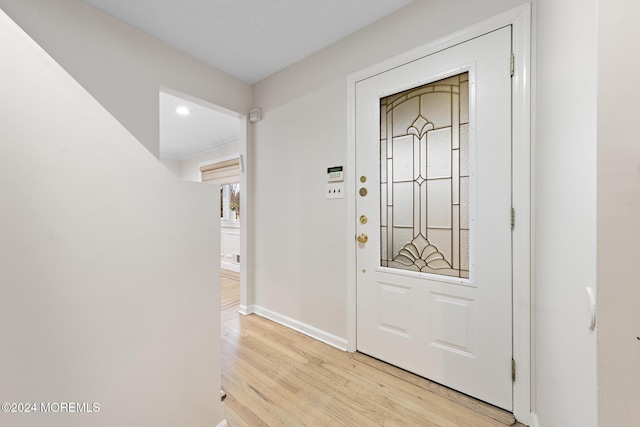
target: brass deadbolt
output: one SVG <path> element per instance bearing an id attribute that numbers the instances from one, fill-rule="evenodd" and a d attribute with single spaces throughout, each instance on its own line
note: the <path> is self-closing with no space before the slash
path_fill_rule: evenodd
<path id="1" fill-rule="evenodd" d="M 368 193 L 367 189 L 363 187 L 364 188 L 360 188 L 359 192 L 360 196 L 364 197 L 364 195 L 365 197 Z"/>
<path id="2" fill-rule="evenodd" d="M 368 240 L 368 236 L 364 233 L 362 233 L 357 236 L 357 241 L 360 243 L 366 243 Z"/>

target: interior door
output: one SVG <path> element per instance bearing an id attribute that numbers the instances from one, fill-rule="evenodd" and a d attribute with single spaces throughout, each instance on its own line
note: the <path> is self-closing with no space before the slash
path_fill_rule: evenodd
<path id="1" fill-rule="evenodd" d="M 512 410 L 512 270 L 511 247 L 511 26 L 498 30 L 356 83 L 357 255 L 357 347 L 360 351 L 505 409 Z"/>

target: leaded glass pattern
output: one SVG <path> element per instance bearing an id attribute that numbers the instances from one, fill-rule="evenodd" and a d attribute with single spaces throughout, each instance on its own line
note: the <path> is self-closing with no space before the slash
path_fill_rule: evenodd
<path id="1" fill-rule="evenodd" d="M 380 132 L 381 266 L 465 278 L 469 278 L 469 117 L 468 72 L 380 99 Z"/>

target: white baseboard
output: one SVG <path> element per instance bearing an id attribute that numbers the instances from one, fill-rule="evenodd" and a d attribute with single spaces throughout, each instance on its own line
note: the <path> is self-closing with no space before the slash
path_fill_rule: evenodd
<path id="1" fill-rule="evenodd" d="M 252 305 L 245 306 L 247 305 L 240 305 L 239 308 L 238 312 L 243 315 L 249 315 L 255 312 L 255 307 L 252 303 Z"/>
<path id="2" fill-rule="evenodd" d="M 253 313 L 261 316 L 309 336 L 343 351 L 347 351 L 347 340 L 296 320 L 259 306 L 253 306 Z"/>
<path id="3" fill-rule="evenodd" d="M 221 260 L 221 268 L 232 271 L 238 273 L 240 273 L 240 265 L 235 263 L 228 262 L 224 260 Z"/>
<path id="4" fill-rule="evenodd" d="M 537 414 L 534 412 L 532 412 L 530 418 L 531 424 L 530 422 L 530 427 L 540 427 L 538 420 Z"/>
<path id="5" fill-rule="evenodd" d="M 215 427 L 228 427 L 228 424 L 225 418 L 224 420 Z"/>

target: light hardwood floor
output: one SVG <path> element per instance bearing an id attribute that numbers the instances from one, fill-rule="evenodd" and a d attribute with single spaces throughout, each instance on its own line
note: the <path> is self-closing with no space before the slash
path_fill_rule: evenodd
<path id="1" fill-rule="evenodd" d="M 350 427 L 383 426 L 501 427 L 514 424 L 513 415 L 360 353 L 349 354 L 285 327 L 255 315 L 243 316 L 237 313 L 239 303 L 237 274 L 222 270 L 222 386 L 227 395 L 225 402 L 227 423 L 232 427 L 277 426 L 345 426 Z"/>

